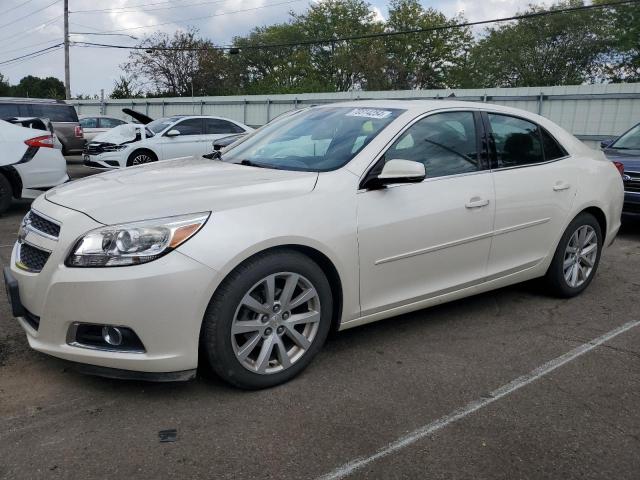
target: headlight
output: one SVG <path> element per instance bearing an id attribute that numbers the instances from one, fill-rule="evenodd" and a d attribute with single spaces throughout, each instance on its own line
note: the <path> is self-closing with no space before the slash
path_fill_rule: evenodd
<path id="1" fill-rule="evenodd" d="M 102 227 L 89 232 L 77 241 L 66 262 L 68 267 L 102 267 L 134 265 L 149 262 L 158 258 L 173 250 L 193 236 L 205 223 L 210 216 L 210 212 L 156 219 L 126 224 Z"/>
<path id="2" fill-rule="evenodd" d="M 115 152 L 123 150 L 129 146 L 126 144 L 123 144 L 119 145 L 103 145 L 102 148 L 104 152 Z"/>

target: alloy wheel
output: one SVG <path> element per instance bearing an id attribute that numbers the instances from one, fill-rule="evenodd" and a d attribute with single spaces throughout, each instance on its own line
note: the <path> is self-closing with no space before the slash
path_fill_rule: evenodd
<path id="1" fill-rule="evenodd" d="M 574 232 L 569 241 L 565 250 L 563 265 L 563 272 L 566 283 L 573 288 L 579 287 L 587 281 L 592 273 L 594 268 L 598 253 L 598 238 L 595 229 L 589 225 L 582 225 Z"/>
<path id="2" fill-rule="evenodd" d="M 297 362 L 310 348 L 318 332 L 321 316 L 321 309 L 319 295 L 310 281 L 300 274 L 289 272 L 279 272 L 268 276 L 259 281 L 246 292 L 236 310 L 231 327 L 231 338 L 233 349 L 237 359 L 244 368 L 259 374 L 273 374 L 287 369 Z"/>
<path id="3" fill-rule="evenodd" d="M 134 157 L 132 161 L 132 165 L 134 166 L 149 163 L 153 161 L 153 160 L 149 155 L 145 154 L 139 154 Z"/>

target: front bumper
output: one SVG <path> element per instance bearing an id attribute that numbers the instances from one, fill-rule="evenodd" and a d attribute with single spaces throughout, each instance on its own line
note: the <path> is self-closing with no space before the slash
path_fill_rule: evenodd
<path id="1" fill-rule="evenodd" d="M 18 320 L 25 331 L 30 345 L 35 350 L 70 361 L 110 369 L 161 374 L 173 371 L 178 378 L 197 367 L 200 326 L 216 280 L 216 272 L 178 251 L 172 252 L 152 262 L 135 266 L 103 268 L 68 268 L 63 264 L 69 249 L 79 235 L 98 225 L 82 214 L 42 201 L 37 201 L 39 211 L 62 222 L 58 247 L 54 247 L 43 269 L 37 274 L 16 267 L 17 246 L 13 249 L 10 269 L 12 277 L 17 281 L 20 303 L 29 314 L 40 319 L 36 327 L 27 315 L 18 316 Z M 142 353 L 109 351 L 72 345 L 67 336 L 75 322 L 129 327 L 137 334 L 145 347 Z M 43 211 L 43 205 L 49 205 L 48 211 Z"/>
<path id="2" fill-rule="evenodd" d="M 625 191 L 624 203 L 622 213 L 625 216 L 632 216 L 636 217 L 640 216 L 640 192 L 631 192 Z"/>
<path id="3" fill-rule="evenodd" d="M 117 169 L 126 167 L 126 158 L 123 163 L 122 152 L 111 152 L 94 155 L 88 154 L 85 149 L 83 153 L 83 163 L 86 167 L 101 169 Z"/>

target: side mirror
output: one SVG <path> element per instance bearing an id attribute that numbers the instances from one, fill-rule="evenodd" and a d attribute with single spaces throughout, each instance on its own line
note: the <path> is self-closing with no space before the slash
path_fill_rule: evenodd
<path id="1" fill-rule="evenodd" d="M 378 176 L 370 179 L 364 187 L 372 189 L 381 188 L 389 184 L 412 183 L 418 183 L 423 181 L 426 177 L 426 172 L 424 164 L 418 162 L 400 159 L 392 159 L 385 163 L 382 170 Z"/>
<path id="2" fill-rule="evenodd" d="M 605 149 L 612 145 L 617 139 L 618 138 L 612 138 L 600 142 L 600 147 L 603 149 Z"/>
<path id="3" fill-rule="evenodd" d="M 175 137 L 180 135 L 181 134 L 179 130 L 175 129 L 172 129 L 167 132 L 166 132 L 165 136 L 170 137 Z"/>

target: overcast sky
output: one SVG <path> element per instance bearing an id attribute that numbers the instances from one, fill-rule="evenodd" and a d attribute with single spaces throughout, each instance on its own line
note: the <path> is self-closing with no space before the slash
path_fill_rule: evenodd
<path id="1" fill-rule="evenodd" d="M 304 12 L 311 0 L 90 0 L 70 0 L 70 32 L 100 32 L 128 29 L 120 32 L 139 37 L 161 30 L 169 33 L 192 26 L 198 28 L 203 36 L 211 38 L 216 44 L 228 44 L 233 36 L 248 33 L 253 27 L 286 21 L 289 11 Z M 61 42 L 63 37 L 62 0 L 0 0 L 0 62 L 20 56 Z M 107 96 L 121 72 L 119 67 L 127 58 L 128 50 L 71 47 L 71 94 L 97 94 L 103 88 Z M 442 10 L 448 17 L 462 11 L 468 20 L 479 20 L 507 16 L 525 8 L 530 3 L 541 4 L 550 3 L 537 0 L 422 0 L 421 4 Z M 58 49 L 38 57 L 0 66 L 0 72 L 14 84 L 27 75 L 64 77 L 62 49 Z M 137 40 L 122 36 L 73 35 L 72 39 L 97 42 L 133 45 Z M 387 16 L 387 0 L 371 0 L 371 4 L 382 19 Z M 80 13 L 80 10 L 106 9 L 110 11 Z M 125 9 L 112 10 L 118 7 Z"/>

